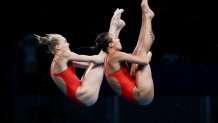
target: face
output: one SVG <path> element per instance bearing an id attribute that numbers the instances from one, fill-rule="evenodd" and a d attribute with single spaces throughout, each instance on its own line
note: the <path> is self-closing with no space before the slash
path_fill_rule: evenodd
<path id="1" fill-rule="evenodd" d="M 120 41 L 120 39 L 116 38 L 117 37 L 113 34 L 110 34 L 111 40 L 112 38 L 112 43 L 110 43 L 114 49 L 119 50 L 123 49 L 122 48 Z"/>
<path id="2" fill-rule="evenodd" d="M 57 45 L 58 49 L 63 50 L 69 49 L 69 44 L 66 39 L 67 38 L 65 38 L 61 36 L 59 39 L 59 44 Z"/>

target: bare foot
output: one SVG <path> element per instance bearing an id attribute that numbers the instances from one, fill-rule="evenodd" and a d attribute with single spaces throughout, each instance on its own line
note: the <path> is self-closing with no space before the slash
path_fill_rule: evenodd
<path id="1" fill-rule="evenodd" d="M 142 12 L 146 15 L 152 19 L 154 17 L 154 13 L 150 8 L 148 4 L 148 0 L 142 0 L 141 4 Z"/>
<path id="2" fill-rule="evenodd" d="M 113 17 L 112 18 L 112 23 L 114 23 L 116 25 L 117 29 L 121 29 L 125 26 L 125 22 L 121 19 L 121 15 L 124 10 L 122 9 L 117 8 L 115 12 L 114 13 Z"/>

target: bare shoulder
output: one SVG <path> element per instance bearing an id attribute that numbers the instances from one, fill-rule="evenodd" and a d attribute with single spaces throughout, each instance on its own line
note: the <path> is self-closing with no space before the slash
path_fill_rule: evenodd
<path id="1" fill-rule="evenodd" d="M 126 60 L 126 56 L 127 57 L 131 54 L 123 52 L 120 51 L 116 53 L 113 57 L 115 59 L 119 61 Z"/>
<path id="2" fill-rule="evenodd" d="M 73 52 L 65 52 L 67 53 L 63 53 L 61 56 L 61 60 L 62 59 L 68 60 L 73 59 L 77 57 L 77 54 Z"/>
<path id="3" fill-rule="evenodd" d="M 120 51 L 118 51 L 115 55 L 116 57 L 120 57 L 125 56 L 130 54 Z"/>
<path id="4" fill-rule="evenodd" d="M 63 53 L 63 57 L 76 57 L 78 55 L 76 53 L 72 52 L 65 52 L 67 53 Z"/>

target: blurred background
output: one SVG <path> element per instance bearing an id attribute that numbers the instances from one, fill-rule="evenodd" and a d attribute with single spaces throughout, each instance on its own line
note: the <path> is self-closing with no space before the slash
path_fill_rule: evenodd
<path id="1" fill-rule="evenodd" d="M 0 49 L 1 53 L 0 85 L 0 100 L 1 122 L 6 123 L 134 123 L 218 123 L 218 42 L 215 34 L 216 30 L 215 7 L 211 1 L 187 0 L 149 0 L 149 4 L 155 15 L 153 22 L 153 30 L 156 37 L 151 49 L 153 54 L 151 66 L 155 89 L 155 97 L 152 103 L 147 106 L 143 106 L 135 105 L 122 99 L 115 94 L 108 85 L 105 77 L 101 88 L 99 98 L 96 104 L 90 107 L 80 107 L 73 102 L 60 91 L 53 82 L 49 74 L 50 63 L 53 57 L 52 55 L 46 52 L 46 47 L 39 46 L 33 36 L 33 34 L 58 33 L 66 37 L 72 50 L 77 53 L 91 55 L 99 52 L 88 49 L 76 49 L 82 47 L 93 46 L 96 35 L 102 32 L 108 31 L 110 20 L 116 8 L 123 8 L 124 12 L 121 17 L 127 24 L 119 35 L 125 52 L 132 52 L 136 44 L 141 23 L 141 10 L 140 6 L 141 0 L 103 0 L 81 1 L 56 1 L 19 1 L 15 2 L 9 1 L 2 4 L 1 15 L 2 44 Z M 83 70 L 77 69 L 78 77 L 82 77 Z"/>

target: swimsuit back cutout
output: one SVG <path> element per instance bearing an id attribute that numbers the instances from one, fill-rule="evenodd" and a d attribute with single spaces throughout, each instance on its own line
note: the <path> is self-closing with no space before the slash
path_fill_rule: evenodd
<path id="1" fill-rule="evenodd" d="M 107 57 L 105 57 L 104 64 L 104 72 L 106 77 L 111 77 L 115 78 L 118 82 L 121 88 L 121 93 L 122 97 L 123 97 L 128 100 L 134 103 L 136 103 L 137 102 L 133 95 L 133 90 L 135 86 L 136 82 L 136 80 L 135 80 L 131 77 L 128 69 L 128 65 L 126 61 L 125 64 L 117 71 L 113 73 L 107 73 L 106 67 L 107 65 Z"/>
<path id="2" fill-rule="evenodd" d="M 76 76 L 75 71 L 75 67 L 72 65 L 71 65 L 67 67 L 68 68 L 63 71 L 59 73 L 54 73 L 50 75 L 54 76 L 61 77 L 64 81 L 66 85 L 67 89 L 67 95 L 74 101 L 78 104 L 81 105 L 83 105 L 82 102 L 79 101 L 76 96 L 76 91 L 81 84 L 81 80 Z"/>

